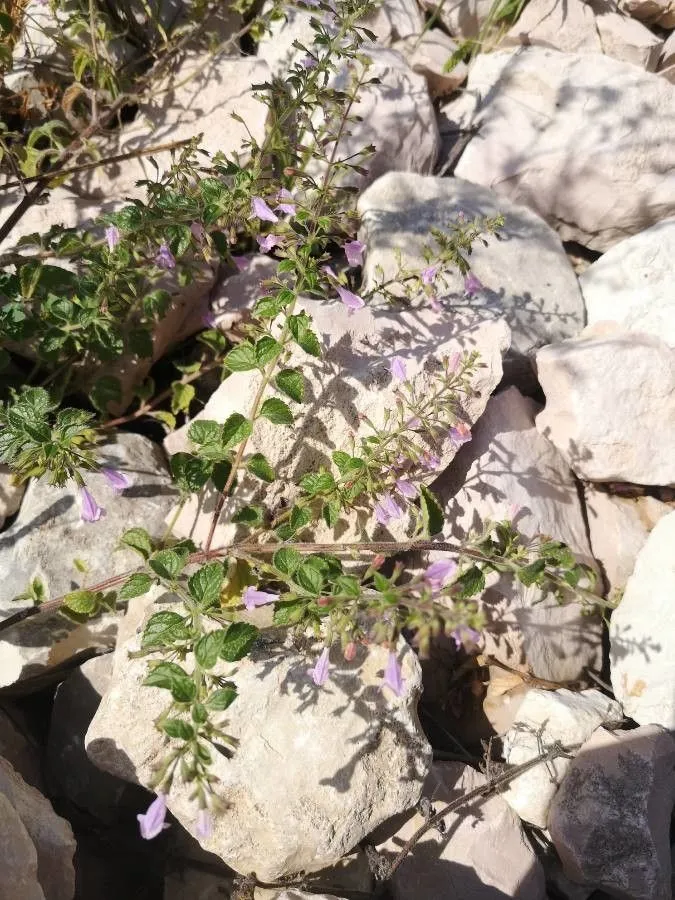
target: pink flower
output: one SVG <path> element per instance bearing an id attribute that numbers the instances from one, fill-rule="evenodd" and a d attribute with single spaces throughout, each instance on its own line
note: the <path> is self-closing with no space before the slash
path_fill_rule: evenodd
<path id="1" fill-rule="evenodd" d="M 397 519 L 404 515 L 404 510 L 401 508 L 390 494 L 385 494 L 379 496 L 374 508 L 376 520 L 379 524 L 386 525 L 393 519 Z"/>
<path id="2" fill-rule="evenodd" d="M 457 449 L 464 444 L 472 440 L 472 436 L 470 428 L 464 423 L 459 423 L 458 425 L 450 428 L 449 432 L 450 440 Z"/>
<path id="3" fill-rule="evenodd" d="M 348 290 L 338 285 L 336 288 L 338 295 L 343 304 L 352 312 L 365 306 L 363 299 L 359 296 Z"/>
<path id="4" fill-rule="evenodd" d="M 259 197 L 253 197 L 251 203 L 251 212 L 250 217 L 259 219 L 262 221 L 268 221 L 274 223 L 278 222 L 278 218 L 263 199 Z"/>
<path id="5" fill-rule="evenodd" d="M 447 559 L 443 559 L 430 564 L 424 573 L 423 576 L 433 591 L 442 589 L 454 576 L 458 568 L 457 563 L 453 560 Z"/>
<path id="6" fill-rule="evenodd" d="M 114 225 L 110 225 L 105 230 L 105 238 L 107 242 L 109 250 L 112 252 L 115 247 L 116 247 L 120 240 L 120 234 L 119 229 Z"/>
<path id="7" fill-rule="evenodd" d="M 261 252 L 268 252 L 276 246 L 284 242 L 280 236 L 273 234 L 269 234 L 264 237 L 260 235 L 256 236 L 256 240 L 259 246 Z"/>
<path id="8" fill-rule="evenodd" d="M 365 245 L 357 240 L 353 240 L 344 244 L 343 250 L 344 249 L 348 264 L 353 267 L 360 266 L 363 264 L 363 253 L 365 249 Z"/>
<path id="9" fill-rule="evenodd" d="M 162 243 L 155 257 L 155 261 L 156 265 L 167 270 L 175 268 L 176 264 L 176 260 L 171 251 L 166 243 Z"/>
<path id="10" fill-rule="evenodd" d="M 460 625 L 452 631 L 451 636 L 455 643 L 457 650 L 461 649 L 466 642 L 477 644 L 479 643 L 481 636 L 479 632 L 467 625 Z"/>
<path id="11" fill-rule="evenodd" d="M 430 265 L 423 269 L 421 273 L 421 279 L 423 284 L 427 285 L 431 285 L 434 281 L 438 272 L 439 266 L 437 265 Z"/>
<path id="12" fill-rule="evenodd" d="M 424 467 L 428 470 L 435 470 L 439 468 L 441 461 L 438 455 L 432 452 L 425 451 L 422 456 L 421 462 Z"/>
<path id="13" fill-rule="evenodd" d="M 250 258 L 245 256 L 237 255 L 232 255 L 232 260 L 238 271 L 241 272 L 246 270 L 250 264 Z"/>
<path id="14" fill-rule="evenodd" d="M 132 485 L 132 479 L 123 473 L 117 470 L 103 467 L 101 471 L 116 494 L 120 494 Z"/>
<path id="15" fill-rule="evenodd" d="M 137 819 L 139 823 L 141 836 L 147 840 L 151 840 L 160 834 L 167 827 L 165 823 L 166 811 L 167 813 L 165 795 L 159 792 L 155 799 L 150 805 L 146 813 L 137 815 Z"/>
<path id="16" fill-rule="evenodd" d="M 315 685 L 322 686 L 326 681 L 328 677 L 329 663 L 329 647 L 324 647 L 314 667 L 309 669 L 308 673 L 312 678 Z"/>
<path id="17" fill-rule="evenodd" d="M 484 286 L 480 280 L 470 271 L 465 277 L 464 284 L 464 288 L 465 292 L 468 296 L 472 296 L 484 289 Z"/>
<path id="18" fill-rule="evenodd" d="M 414 484 L 406 479 L 397 479 L 395 483 L 396 488 L 402 496 L 408 499 L 415 499 L 418 495 L 418 489 Z"/>
<path id="19" fill-rule="evenodd" d="M 396 380 L 405 381 L 406 377 L 407 377 L 405 360 L 399 356 L 395 356 L 391 361 L 390 366 L 390 371 L 392 375 Z"/>
<path id="20" fill-rule="evenodd" d="M 404 686 L 400 664 L 394 651 L 390 651 L 385 669 L 384 680 L 384 685 L 388 686 L 398 698 L 402 695 Z"/>
<path id="21" fill-rule="evenodd" d="M 190 230 L 193 236 L 199 243 L 203 242 L 205 237 L 205 233 L 203 225 L 196 221 L 191 223 Z"/>
<path id="22" fill-rule="evenodd" d="M 279 595 L 271 593 L 260 591 L 249 586 L 245 590 L 242 597 L 245 608 L 250 611 L 257 607 L 275 602 L 279 599 Z"/>
<path id="23" fill-rule="evenodd" d="M 210 812 L 206 809 L 200 809 L 198 815 L 196 826 L 196 833 L 199 838 L 207 839 L 211 837 L 213 832 L 213 822 Z"/>
<path id="24" fill-rule="evenodd" d="M 356 655 L 357 649 L 357 644 L 353 641 L 349 641 L 345 647 L 343 653 L 344 659 L 347 661 L 353 661 Z"/>
<path id="25" fill-rule="evenodd" d="M 105 509 L 99 506 L 90 492 L 85 486 L 80 489 L 81 509 L 81 519 L 86 522 L 97 522 L 105 513 Z"/>

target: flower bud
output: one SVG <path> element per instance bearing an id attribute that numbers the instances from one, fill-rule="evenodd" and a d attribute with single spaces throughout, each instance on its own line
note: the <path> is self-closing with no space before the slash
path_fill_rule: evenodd
<path id="1" fill-rule="evenodd" d="M 345 661 L 351 661 L 355 658 L 357 650 L 357 645 L 355 641 L 350 641 L 345 647 L 343 653 Z"/>

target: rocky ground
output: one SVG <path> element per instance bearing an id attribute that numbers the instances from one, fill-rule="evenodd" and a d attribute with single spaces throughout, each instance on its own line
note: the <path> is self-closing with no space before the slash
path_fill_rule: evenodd
<path id="1" fill-rule="evenodd" d="M 239 752 L 217 768 L 228 804 L 211 837 L 199 841 L 191 832 L 187 795 L 174 799 L 170 828 L 152 843 L 139 840 L 136 817 L 152 797 L 141 785 L 162 748 L 151 691 L 141 686 L 138 630 L 155 595 L 133 601 L 124 619 L 110 614 L 79 626 L 53 612 L 0 629 L 0 900 L 217 900 L 365 900 L 371 896 L 399 900 L 668 900 L 674 895 L 671 823 L 675 797 L 675 35 L 675 5 L 666 0 L 530 0 L 515 23 L 468 62 L 443 70 L 457 43 L 478 37 L 491 9 L 491 0 L 444 2 L 426 31 L 434 3 L 387 0 L 367 24 L 375 33 L 372 75 L 343 148 L 376 145 L 367 176 L 358 177 L 364 287 L 395 268 L 397 249 L 409 265 L 422 265 L 425 237 L 458 214 L 506 217 L 499 237 L 475 248 L 471 266 L 482 288 L 467 298 L 459 274 L 436 308 L 416 307 L 397 314 L 317 305 L 313 315 L 341 389 L 309 373 L 315 403 L 289 439 L 256 431 L 257 448 L 274 464 L 297 457 L 296 476 L 317 463 L 294 452 L 327 432 L 341 447 L 357 416 L 394 402 L 373 372 L 385 349 L 403 353 L 411 367 L 472 347 L 481 353 L 480 393 L 465 409 L 473 440 L 448 454 L 432 485 L 448 513 L 445 540 L 461 539 L 484 520 L 511 514 L 523 535 L 546 534 L 565 543 L 598 573 L 598 595 L 617 604 L 610 617 L 495 577 L 480 600 L 490 625 L 476 647 L 434 646 L 428 660 L 401 646 L 406 691 L 393 704 L 377 689 L 387 654 L 378 649 L 349 662 L 336 658 L 329 690 L 313 691 L 298 647 L 269 640 L 241 667 L 235 729 Z M 0 470 L 0 625 L 22 607 L 12 600 L 38 574 L 56 597 L 72 586 L 71 559 L 83 558 L 101 579 L 130 567 L 117 539 L 135 510 L 159 537 L 177 504 L 165 457 L 185 447 L 184 428 L 159 443 L 156 433 L 119 431 L 104 448 L 109 466 L 135 473 L 134 487 L 120 496 L 96 473 L 91 481 L 108 514 L 91 533 L 80 520 L 74 488 L 31 482 L 24 493 Z M 106 155 L 203 133 L 202 147 L 231 154 L 247 134 L 262 136 L 267 112 L 251 86 L 285 71 L 296 41 L 311 40 L 308 10 L 294 9 L 250 55 L 189 55 L 171 90 L 140 104 L 135 119 L 107 138 Z M 224 330 L 246 315 L 274 261 L 260 254 L 239 276 L 207 271 L 173 306 L 154 342 L 154 363 L 199 328 L 209 308 Z M 137 180 L 153 175 L 147 158 L 80 174 L 26 214 L 3 247 L 52 224 L 78 225 L 138 193 Z M 201 417 L 223 421 L 251 390 L 237 374 L 212 391 Z M 215 499 L 207 495 L 184 506 L 175 533 L 202 540 Z M 429 829 L 384 884 L 378 880 L 430 814 L 455 801 L 441 828 Z M 30 90 L 35 43 L 18 43 L 10 90 Z M 509 768 L 532 761 L 557 742 L 565 749 L 501 782 Z M 237 28 L 235 13 L 221 12 L 216 21 L 224 36 Z M 50 46 L 39 47 L 41 65 L 50 66 Z M 21 197 L 5 191 L 6 209 Z"/>

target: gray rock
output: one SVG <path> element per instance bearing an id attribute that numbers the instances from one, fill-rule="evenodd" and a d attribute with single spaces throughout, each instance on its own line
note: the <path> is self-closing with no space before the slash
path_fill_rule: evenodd
<path id="1" fill-rule="evenodd" d="M 498 194 L 529 206 L 556 228 L 564 240 L 574 240 L 601 251 L 675 213 L 675 179 L 669 174 L 675 168 L 675 133 L 668 130 L 675 121 L 675 88 L 663 78 L 656 79 L 632 65 L 597 54 L 571 54 L 536 46 L 479 55 L 471 70 L 467 87 L 482 98 L 472 125 L 477 128 L 454 173 L 495 190 Z"/>
<path id="2" fill-rule="evenodd" d="M 383 820 L 416 804 L 430 761 L 430 749 L 420 730 L 415 709 L 421 685 L 420 667 L 413 652 L 401 641 L 400 656 L 406 688 L 401 698 L 391 698 L 380 689 L 388 651 L 381 648 L 364 649 L 354 662 L 346 663 L 338 652 L 331 657 L 331 678 L 321 690 L 315 687 L 306 672 L 316 654 L 316 647 L 298 648 L 289 643 L 279 644 L 273 637 L 265 640 L 235 667 L 223 663 L 213 672 L 233 678 L 240 694 L 228 713 L 228 733 L 238 741 L 233 759 L 217 754 L 213 766 L 224 808 L 215 817 L 212 837 L 199 840 L 203 848 L 216 854 L 235 870 L 270 882 L 292 873 L 317 871 L 335 863 Z M 147 659 L 128 657 L 140 645 L 137 634 L 116 648 L 113 681 L 86 735 L 87 752 L 97 765 L 122 778 L 149 783 L 155 763 L 167 753 L 166 738 L 154 728 L 154 720 L 166 705 L 166 692 L 141 685 L 147 668 Z M 191 798 L 192 788 L 176 778 L 168 802 L 169 809 L 190 832 L 195 834 L 196 805 Z"/>
<path id="3" fill-rule="evenodd" d="M 55 598 L 79 586 L 84 579 L 72 561 L 79 558 L 87 567 L 87 584 L 93 584 L 137 566 L 138 558 L 132 551 L 118 551 L 118 542 L 123 530 L 140 523 L 157 538 L 166 530 L 163 521 L 176 496 L 161 449 L 142 436 L 120 433 L 115 441 L 101 446 L 98 453 L 102 465 L 119 469 L 133 478 L 134 484 L 121 495 L 115 495 L 102 473 L 87 475 L 87 484 L 100 505 L 106 508 L 106 515 L 95 523 L 83 522 L 80 517 L 78 493 L 72 484 L 59 489 L 34 480 L 29 484 L 20 513 L 12 527 L 0 535 L 0 569 L 4 574 L 0 595 L 0 622 L 28 605 L 30 601 L 12 602 L 13 598 L 24 591 L 33 578 L 40 577 L 45 585 L 48 597 Z M 0 687 L 43 673 L 97 647 L 114 645 L 117 617 L 108 614 L 79 626 L 58 613 L 38 615 L 0 633 Z"/>
<path id="4" fill-rule="evenodd" d="M 23 728 L 22 713 L 18 707 L 3 703 L 0 713 L 0 756 L 9 762 L 26 783 L 41 791 L 43 790 L 43 783 L 41 767 L 41 749 L 33 739 L 29 738 L 27 731 Z"/>
<path id="5" fill-rule="evenodd" d="M 75 885 L 75 874 L 72 861 L 76 846 L 70 826 L 66 821 L 55 814 L 49 802 L 34 788 L 26 784 L 21 777 L 6 760 L 0 758 L 0 795 L 13 809 L 34 846 L 37 864 L 37 879 L 46 900 L 73 900 Z M 14 855 L 19 849 L 29 866 L 25 874 L 29 876 L 32 866 L 32 854 L 28 854 L 25 840 L 18 841 L 15 831 Z M 34 892 L 35 900 L 42 895 Z M 0 879 L 6 877 L 3 871 Z M 6 896 L 14 898 L 13 893 Z M 7 858 L 3 856 L 3 864 Z"/>
<path id="6" fill-rule="evenodd" d="M 0 531 L 5 523 L 6 518 L 17 512 L 20 507 L 25 490 L 25 484 L 18 485 L 13 483 L 12 478 L 12 474 L 8 467 L 4 465 L 0 467 Z"/>
<path id="7" fill-rule="evenodd" d="M 0 897 L 15 900 L 46 900 L 37 877 L 37 855 L 35 847 L 18 814 L 8 799 L 0 792 L 0 856 L 3 864 L 0 870 Z"/>
<path id="8" fill-rule="evenodd" d="M 436 178 L 401 172 L 392 172 L 374 182 L 359 198 L 358 208 L 362 218 L 361 239 L 368 245 L 363 274 L 366 290 L 378 283 L 377 268 L 382 267 L 385 279 L 391 278 L 398 268 L 393 251 L 401 250 L 403 265 L 424 269 L 423 247 L 435 245 L 430 233 L 432 227 L 446 229 L 462 210 L 470 222 L 475 216 L 490 217 L 504 214 L 506 222 L 500 233 L 502 239 L 488 239 L 488 247 L 476 242 L 470 259 L 472 270 L 486 288 L 469 301 L 464 294 L 464 279 L 457 273 L 447 277 L 447 286 L 438 290 L 450 318 L 467 309 L 485 318 L 505 317 L 512 331 L 512 351 L 519 355 L 529 354 L 536 348 L 577 334 L 585 322 L 584 304 L 575 276 L 558 237 L 548 225 L 526 207 L 512 203 L 488 189 L 459 178 Z"/>
<path id="9" fill-rule="evenodd" d="M 671 900 L 671 858 L 668 831 L 675 798 L 675 737 L 653 724 L 631 731 L 609 732 L 601 728 L 586 742 L 571 765 L 553 802 L 549 819 L 550 833 L 568 876 L 574 880 L 606 890 L 613 896 L 633 900 Z"/>
<path id="10" fill-rule="evenodd" d="M 392 878 L 391 887 L 394 900 L 501 900 L 506 897 L 521 900 L 545 900 L 544 873 L 524 833 L 519 819 L 499 795 L 477 798 L 446 816 L 443 835 L 434 829 L 429 830 L 406 858 Z M 435 763 L 424 787 L 424 793 L 437 813 L 448 803 L 485 784 L 485 776 L 460 763 Z M 422 815 L 416 811 L 385 824 L 372 836 L 379 852 L 390 864 L 405 844 L 424 823 Z"/>
<path id="11" fill-rule="evenodd" d="M 675 512 L 671 512 L 657 523 L 637 558 L 634 571 L 627 583 L 623 597 L 617 609 L 613 612 L 610 627 L 610 653 L 612 686 L 616 697 L 623 704 L 626 714 L 642 725 L 657 724 L 675 731 L 675 585 Z"/>

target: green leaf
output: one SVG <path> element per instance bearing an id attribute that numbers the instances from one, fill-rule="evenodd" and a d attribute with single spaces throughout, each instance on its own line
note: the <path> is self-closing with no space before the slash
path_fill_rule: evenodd
<path id="1" fill-rule="evenodd" d="M 261 319 L 268 318 L 275 318 L 281 311 L 281 306 L 276 297 L 269 296 L 260 298 L 256 303 L 253 312 L 254 316 Z"/>
<path id="2" fill-rule="evenodd" d="M 285 369 L 278 373 L 275 382 L 277 388 L 296 402 L 303 402 L 305 393 L 305 382 L 302 374 L 298 371 L 290 369 Z"/>
<path id="3" fill-rule="evenodd" d="M 120 543 L 129 547 L 145 559 L 146 561 L 153 552 L 151 537 L 145 529 L 138 527 L 134 527 L 124 532 L 120 539 Z"/>
<path id="4" fill-rule="evenodd" d="M 261 506 L 244 506 L 232 516 L 232 522 L 240 524 L 246 524 L 252 526 L 262 524 L 264 511 Z"/>
<path id="5" fill-rule="evenodd" d="M 172 476 L 182 493 L 196 493 L 202 489 L 211 476 L 213 465 L 210 461 L 189 453 L 180 452 L 173 455 L 170 459 L 170 467 Z"/>
<path id="6" fill-rule="evenodd" d="M 230 415 L 222 427 L 222 436 L 221 438 L 224 449 L 231 449 L 252 434 L 252 426 L 251 422 L 238 412 Z"/>
<path id="7" fill-rule="evenodd" d="M 208 712 L 205 706 L 201 703 L 197 703 L 192 705 L 191 714 L 192 721 L 198 724 L 204 724 L 208 719 Z"/>
<path id="8" fill-rule="evenodd" d="M 159 611 L 150 616 L 145 626 L 141 642 L 142 648 L 158 646 L 171 646 L 177 641 L 185 640 L 188 636 L 185 618 L 176 612 L 170 611 Z"/>
<path id="9" fill-rule="evenodd" d="M 75 613 L 87 616 L 93 613 L 97 608 L 97 595 L 91 591 L 87 590 L 77 590 L 66 595 L 63 600 L 63 606 Z"/>
<path id="10" fill-rule="evenodd" d="M 166 314 L 171 302 L 171 295 L 168 291 L 159 289 L 151 292 L 145 296 L 142 301 L 142 305 L 145 315 L 157 319 L 161 319 Z"/>
<path id="11" fill-rule="evenodd" d="M 358 598 L 361 593 L 360 583 L 356 577 L 344 575 L 340 575 L 335 580 L 333 584 L 333 594 L 338 595 L 345 595 L 351 597 Z"/>
<path id="12" fill-rule="evenodd" d="M 189 703 L 194 699 L 196 692 L 195 684 L 191 677 L 176 663 L 168 662 L 161 662 L 150 670 L 143 683 L 147 685 L 169 690 L 174 700 L 181 703 Z"/>
<path id="13" fill-rule="evenodd" d="M 336 501 L 331 501 L 328 503 L 323 505 L 322 509 L 322 513 L 324 520 L 329 527 L 334 527 L 338 522 L 341 510 L 340 502 Z"/>
<path id="14" fill-rule="evenodd" d="M 259 629 L 249 623 L 241 622 L 237 622 L 230 625 L 224 637 L 220 651 L 221 658 L 229 662 L 234 662 L 244 657 L 249 651 L 257 639 L 259 634 Z"/>
<path id="15" fill-rule="evenodd" d="M 268 398 L 261 407 L 260 414 L 266 418 L 274 424 L 289 425 L 293 424 L 294 418 L 287 404 L 279 398 Z"/>
<path id="16" fill-rule="evenodd" d="M 317 337 L 310 327 L 310 319 L 304 312 L 297 315 L 289 316 L 288 321 L 289 328 L 294 339 L 303 350 L 314 357 L 320 357 L 321 353 L 321 347 Z"/>
<path id="17" fill-rule="evenodd" d="M 430 537 L 442 532 L 445 520 L 442 508 L 431 490 L 424 485 L 420 485 L 420 498 L 423 521 L 424 532 L 426 536 Z"/>
<path id="18" fill-rule="evenodd" d="M 205 705 L 211 710 L 216 711 L 222 711 L 228 708 L 237 697 L 237 691 L 234 684 L 228 682 L 228 685 L 212 693 L 208 698 Z"/>
<path id="19" fill-rule="evenodd" d="M 181 571 L 186 562 L 187 553 L 181 554 L 173 550 L 168 549 L 156 552 L 149 560 L 150 567 L 161 577 L 170 580 L 174 580 Z"/>
<path id="20" fill-rule="evenodd" d="M 196 661 L 202 668 L 208 670 L 212 668 L 218 660 L 225 635 L 225 631 L 219 630 L 203 635 L 197 642 L 194 649 Z"/>
<path id="21" fill-rule="evenodd" d="M 302 557 L 300 553 L 289 547 L 282 547 L 274 553 L 272 561 L 276 569 L 287 575 L 292 576 L 298 568 L 302 562 Z"/>
<path id="22" fill-rule="evenodd" d="M 119 594 L 119 599 L 124 600 L 128 600 L 143 595 L 149 591 L 153 584 L 154 580 L 148 574 L 142 573 L 137 573 L 129 577 L 129 578 L 120 589 Z"/>
<path id="23" fill-rule="evenodd" d="M 162 729 L 169 737 L 187 741 L 192 740 L 195 735 L 194 728 L 187 722 L 183 720 L 174 718 L 162 721 Z"/>
<path id="24" fill-rule="evenodd" d="M 191 384 L 187 384 L 177 381 L 172 383 L 171 410 L 174 415 L 179 413 L 188 411 L 191 403 L 194 400 L 196 393 L 195 387 Z"/>
<path id="25" fill-rule="evenodd" d="M 466 599 L 474 596 L 484 590 L 485 586 L 485 576 L 482 570 L 476 566 L 473 566 L 456 579 L 453 595 L 459 599 Z"/>
<path id="26" fill-rule="evenodd" d="M 538 559 L 517 571 L 517 578 L 522 584 L 528 587 L 536 583 L 546 568 L 546 562 L 542 559 Z"/>
<path id="27" fill-rule="evenodd" d="M 222 425 L 217 422 L 209 420 L 195 420 L 190 425 L 188 429 L 188 437 L 190 441 L 196 444 L 201 445 L 209 443 L 220 443 L 222 429 Z"/>
<path id="28" fill-rule="evenodd" d="M 113 376 L 102 376 L 96 380 L 89 394 L 92 403 L 99 412 L 106 413 L 110 412 L 108 408 L 110 403 L 120 403 L 122 400 L 122 389 L 120 380 Z"/>
<path id="29" fill-rule="evenodd" d="M 188 589 L 191 596 L 205 608 L 218 604 L 224 579 L 224 572 L 222 562 L 210 562 L 191 575 L 188 581 Z"/>
<path id="30" fill-rule="evenodd" d="M 133 329 L 129 334 L 128 341 L 130 352 L 141 358 L 151 359 L 154 351 L 151 331 L 145 328 Z"/>
<path id="31" fill-rule="evenodd" d="M 275 480 L 275 474 L 274 470 L 262 453 L 257 453 L 250 457 L 246 464 L 247 470 L 257 477 L 266 482 L 270 483 Z"/>
<path id="32" fill-rule="evenodd" d="M 283 601 L 276 604 L 273 616 L 273 623 L 279 625 L 291 625 L 298 624 L 304 619 L 307 607 L 307 601 L 303 599 L 291 601 Z"/>
<path id="33" fill-rule="evenodd" d="M 302 588 L 314 596 L 318 596 L 321 592 L 324 580 L 321 572 L 306 560 L 299 568 L 295 574 L 294 579 Z"/>
<path id="34" fill-rule="evenodd" d="M 311 520 L 311 511 L 306 507 L 294 506 L 291 512 L 290 521 L 291 527 L 296 531 L 308 524 Z"/>
<path id="35" fill-rule="evenodd" d="M 268 335 L 264 335 L 257 342 L 255 346 L 255 356 L 259 367 L 263 367 L 278 355 L 282 349 L 280 344 L 272 337 Z"/>
<path id="36" fill-rule="evenodd" d="M 332 492 L 336 486 L 335 480 L 331 474 L 326 472 L 319 473 L 310 473 L 302 477 L 300 481 L 301 488 L 311 497 L 318 495 Z"/>
<path id="37" fill-rule="evenodd" d="M 225 357 L 224 362 L 228 369 L 233 372 L 250 370 L 258 368 L 258 363 L 254 346 L 249 341 L 244 341 L 231 350 Z"/>
<path id="38" fill-rule="evenodd" d="M 151 417 L 161 422 L 166 428 L 169 433 L 174 430 L 176 426 L 176 421 L 174 416 L 169 412 L 165 410 L 155 410 L 149 414 Z"/>

